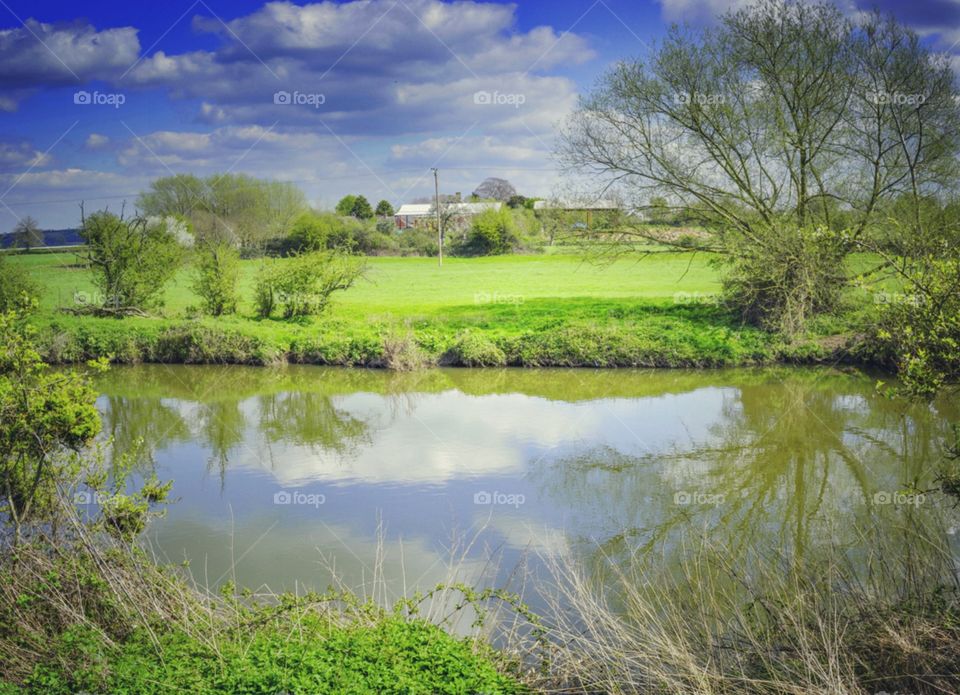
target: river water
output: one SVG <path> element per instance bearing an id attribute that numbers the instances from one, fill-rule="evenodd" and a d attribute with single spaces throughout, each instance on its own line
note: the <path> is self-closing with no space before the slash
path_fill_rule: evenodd
<path id="1" fill-rule="evenodd" d="M 148 541 L 168 561 L 187 560 L 197 581 L 213 587 L 229 579 L 247 587 L 280 590 L 324 589 L 334 576 L 353 589 L 365 589 L 379 573 L 393 597 L 449 578 L 453 561 L 464 579 L 502 581 L 517 570 L 559 555 L 625 557 L 655 551 L 667 565 L 679 557 L 687 539 L 708 536 L 736 553 L 769 548 L 799 559 L 828 543 L 856 547 L 859 530 L 884 517 L 892 522 L 935 515 L 946 523 L 946 544 L 956 550 L 959 535 L 939 497 L 929 491 L 943 456 L 943 444 L 960 415 L 958 403 L 906 404 L 878 394 L 875 378 L 853 369 L 773 368 L 699 371 L 599 370 L 436 370 L 408 373 L 299 366 L 276 368 L 144 365 L 114 368 L 96 380 L 112 456 L 138 454 L 140 471 L 155 470 L 161 480 L 173 479 L 173 505 L 149 528 Z"/>

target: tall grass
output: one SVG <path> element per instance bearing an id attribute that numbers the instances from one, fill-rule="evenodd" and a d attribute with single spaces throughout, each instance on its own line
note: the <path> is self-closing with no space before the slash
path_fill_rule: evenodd
<path id="1" fill-rule="evenodd" d="M 956 569 L 941 529 L 911 526 L 893 534 L 876 529 L 863 530 L 855 561 L 852 551 L 829 546 L 802 560 L 775 555 L 742 557 L 707 540 L 685 544 L 679 565 L 667 570 L 664 557 L 647 555 L 622 564 L 602 557 L 594 567 L 567 556 L 546 558 L 552 579 L 545 622 L 553 658 L 534 685 L 546 691 L 570 693 L 825 693 L 858 695 L 878 692 L 951 693 L 960 691 L 960 591 Z"/>
<path id="2" fill-rule="evenodd" d="M 479 570 L 475 561 L 483 529 L 456 539 L 450 550 L 445 581 L 425 590 L 404 581 L 400 593 L 384 571 L 385 542 L 382 529 L 371 573 L 358 588 L 340 582 L 332 557 L 327 562 L 332 584 L 327 591 L 278 594 L 263 586 L 244 591 L 231 582 L 217 589 L 199 584 L 184 571 L 161 566 L 147 551 L 95 533 L 75 514 L 53 536 L 41 529 L 17 548 L 3 547 L 0 580 L 0 683 L 30 683 L 33 692 L 48 692 L 40 674 L 84 674 L 70 685 L 100 688 L 118 678 L 138 678 L 130 663 L 197 675 L 191 669 L 231 672 L 239 664 L 290 675 L 290 656 L 273 651 L 285 644 L 302 656 L 353 659 L 360 669 L 383 667 L 379 647 L 355 654 L 351 650 L 406 629 L 428 630 L 420 657 L 470 659 L 469 676 L 497 685 L 487 692 L 514 692 L 518 679 L 533 691 L 559 693 L 801 694 L 951 693 L 960 691 L 960 584 L 957 567 L 943 528 L 932 521 L 908 517 L 862 530 L 855 546 L 837 547 L 828 531 L 801 556 L 754 552 L 745 555 L 705 538 L 683 542 L 666 552 L 611 556 L 568 552 L 541 557 L 544 574 L 532 585 L 523 565 L 511 574 L 520 592 L 475 588 L 502 572 L 493 556 Z M 538 616 L 523 602 L 523 592 L 535 591 Z"/>

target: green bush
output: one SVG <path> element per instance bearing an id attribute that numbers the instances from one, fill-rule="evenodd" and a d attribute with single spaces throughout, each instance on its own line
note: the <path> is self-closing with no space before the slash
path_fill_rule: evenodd
<path id="1" fill-rule="evenodd" d="M 302 214 L 294 223 L 290 234 L 288 238 L 290 249 L 296 252 L 311 252 L 329 248 L 343 240 L 341 229 L 343 224 L 340 218 L 333 214 L 310 211 Z"/>
<path id="2" fill-rule="evenodd" d="M 255 301 L 258 315 L 263 318 L 270 317 L 277 311 L 285 318 L 291 318 L 322 314 L 334 292 L 348 289 L 365 272 L 362 259 L 337 253 L 319 251 L 296 256 L 281 263 L 269 263 L 262 268 L 257 278 L 255 292 Z"/>
<path id="3" fill-rule="evenodd" d="M 504 366 L 507 362 L 506 354 L 495 342 L 485 335 L 472 332 L 464 332 L 458 336 L 446 356 L 448 360 L 454 364 L 470 367 L 487 367 Z"/>
<path id="4" fill-rule="evenodd" d="M 881 303 L 880 314 L 873 331 L 872 338 L 891 365 L 897 369 L 904 388 L 913 396 L 932 397 L 944 384 L 960 382 L 960 295 L 957 284 L 960 273 L 960 253 L 954 252 L 945 258 L 927 257 L 913 264 L 909 277 L 911 293 L 880 294 L 886 300 Z"/>
<path id="5" fill-rule="evenodd" d="M 0 254 L 0 313 L 12 310 L 23 305 L 24 294 L 29 300 L 38 297 L 39 288 L 23 265 L 9 262 L 4 254 Z"/>
<path id="6" fill-rule="evenodd" d="M 100 432 L 101 422 L 95 403 L 97 394 L 91 386 L 89 377 L 75 372 L 56 372 L 42 362 L 35 345 L 36 334 L 21 312 L 0 313 L 0 533 L 6 523 L 15 528 L 15 539 L 19 539 L 21 530 L 30 520 L 49 521 L 55 508 L 59 485 L 72 467 L 66 454 L 84 447 Z M 1 532 L 5 549 L 9 539 Z"/>
<path id="7" fill-rule="evenodd" d="M 350 253 L 373 253 L 379 251 L 388 251 L 396 248 L 396 243 L 391 234 L 394 226 L 388 221 L 384 228 L 367 218 L 360 219 L 350 216 L 340 216 L 333 214 L 310 211 L 302 215 L 296 220 L 284 246 L 288 252 L 299 253 L 323 250 L 337 250 Z"/>
<path id="8" fill-rule="evenodd" d="M 94 271 L 94 280 L 104 296 L 104 306 L 146 309 L 162 304 L 164 286 L 172 279 L 179 267 L 183 252 L 175 233 L 168 228 L 166 222 L 155 223 L 141 217 L 128 220 L 104 210 L 85 216 L 80 234 L 87 244 L 81 255 Z"/>
<path id="9" fill-rule="evenodd" d="M 195 274 L 193 289 L 202 299 L 206 312 L 214 316 L 234 313 L 237 307 L 240 254 L 237 248 L 228 242 L 218 241 L 210 241 L 199 244 L 195 265 Z"/>
<path id="10" fill-rule="evenodd" d="M 812 317 L 836 309 L 848 280 L 844 264 L 848 248 L 842 236 L 825 228 L 806 228 L 784 225 L 768 230 L 758 230 L 750 240 L 740 239 L 731 232 L 725 238 L 731 252 L 727 260 L 729 271 L 723 282 L 724 297 L 728 305 L 737 310 L 746 322 L 791 336 L 800 332 Z"/>
<path id="11" fill-rule="evenodd" d="M 486 210 L 473 218 L 465 239 L 455 252 L 465 255 L 494 255 L 507 253 L 517 243 L 517 227 L 509 209 L 504 207 L 499 210 Z"/>
<path id="12" fill-rule="evenodd" d="M 406 255 L 436 256 L 438 252 L 438 245 L 436 232 L 425 228 L 413 227 L 401 230 L 396 234 L 400 251 Z"/>

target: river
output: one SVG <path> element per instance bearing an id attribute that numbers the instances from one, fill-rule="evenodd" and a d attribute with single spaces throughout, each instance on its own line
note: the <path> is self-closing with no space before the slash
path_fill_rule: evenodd
<path id="1" fill-rule="evenodd" d="M 324 589 L 334 576 L 352 589 L 365 590 L 377 574 L 383 578 L 387 599 L 449 579 L 452 561 L 462 579 L 500 583 L 558 554 L 612 559 L 655 551 L 666 565 L 678 559 L 689 539 L 707 536 L 735 553 L 768 548 L 799 560 L 828 543 L 856 547 L 859 530 L 878 520 L 933 519 L 945 524 L 945 542 L 957 554 L 959 534 L 940 496 L 930 491 L 952 423 L 960 421 L 960 404 L 943 399 L 930 404 L 908 404 L 882 396 L 875 387 L 876 378 L 853 369 L 783 368 L 720 370 L 433 370 L 411 373 L 298 366 L 275 368 L 146 365 L 114 368 L 96 379 L 111 456 L 138 454 L 138 468 L 175 481 L 167 514 L 152 524 L 146 538 L 160 558 L 188 562 L 199 583 L 214 587 L 229 579 L 247 587 L 280 590 Z"/>

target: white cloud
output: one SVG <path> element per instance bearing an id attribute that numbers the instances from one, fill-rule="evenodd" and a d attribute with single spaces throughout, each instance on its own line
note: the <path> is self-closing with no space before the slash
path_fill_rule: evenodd
<path id="1" fill-rule="evenodd" d="M 96 133 L 90 133 L 84 143 L 85 148 L 92 150 L 104 149 L 110 142 L 110 137 Z"/>
<path id="2" fill-rule="evenodd" d="M 0 171 L 20 171 L 28 168 L 46 165 L 52 161 L 52 157 L 37 150 L 28 142 L 11 143 L 7 142 L 0 142 Z"/>
<path id="3" fill-rule="evenodd" d="M 464 0 L 452 3 L 436 0 L 357 0 L 299 5 L 275 1 L 223 25 L 213 18 L 194 17 L 194 29 L 213 34 L 213 49 L 173 51 L 163 46 L 135 64 L 140 50 L 136 29 L 127 27 L 100 31 L 85 23 L 69 25 L 30 24 L 84 81 L 103 80 L 119 91 L 149 90 L 195 103 L 195 126 L 186 128 L 158 118 L 148 129 L 129 117 L 124 122 L 140 136 L 90 134 L 71 151 L 66 141 L 58 150 L 66 160 L 46 180 L 34 179 L 31 190 L 42 201 L 91 166 L 86 159 L 70 159 L 70 153 L 114 153 L 119 184 L 111 193 L 100 188 L 104 179 L 90 176 L 84 197 L 125 194 L 143 187 L 153 178 L 185 171 L 204 175 L 227 170 L 298 182 L 313 203 L 330 206 L 343 194 L 357 191 L 397 203 L 425 194 L 431 184 L 412 168 L 444 167 L 444 189 L 469 191 L 486 176 L 508 176 L 523 193 L 545 194 L 552 176 L 524 170 L 549 168 L 554 127 L 575 105 L 577 86 L 562 70 L 594 57 L 584 37 L 543 26 L 521 31 L 517 26 L 515 6 Z M 0 98 L 0 110 L 12 110 L 33 89 L 76 83 L 76 78 L 22 28 L 0 32 L 0 85 L 8 87 Z M 274 103 L 277 91 L 322 94 L 322 105 Z M 76 204 L 43 209 L 61 226 L 74 223 Z M 489 104 L 477 99 L 480 93 L 493 95 Z M 31 55 L 29 61 L 16 57 L 16 49 Z"/>
<path id="4" fill-rule="evenodd" d="M 751 4 L 750 0 L 660 0 L 663 18 L 669 22 L 685 23 L 708 22 L 731 10 L 736 10 Z"/>
<path id="5" fill-rule="evenodd" d="M 461 130 L 477 119 L 485 127 L 518 130 L 518 113 L 541 129 L 563 115 L 574 103 L 575 86 L 570 80 L 542 74 L 544 70 L 580 63 L 594 56 L 585 40 L 574 33 L 560 34 L 550 27 L 538 27 L 524 33 L 515 29 L 513 6 L 460 2 L 452 4 L 429 0 L 394 3 L 389 0 L 360 0 L 339 4 L 324 2 L 301 7 L 286 3 L 269 3 L 256 12 L 229 22 L 227 30 L 217 20 L 197 18 L 194 27 L 218 34 L 223 43 L 219 49 L 171 55 L 160 51 L 140 62 L 124 83 L 167 88 L 174 97 L 202 99 L 201 117 L 211 123 L 269 123 L 315 128 L 321 119 L 340 133 L 389 134 L 435 132 L 439 129 Z M 479 110 L 473 96 L 478 90 L 523 95 L 520 108 L 488 106 Z M 277 91 L 324 95 L 321 108 L 274 103 Z"/>
<path id="6" fill-rule="evenodd" d="M 99 31 L 87 23 L 50 24 L 28 19 L 24 26 L 0 30 L 0 85 L 6 93 L 0 103 L 0 110 L 14 110 L 25 97 L 37 88 L 49 86 L 77 85 L 92 79 L 108 80 L 117 77 L 137 60 L 140 49 L 136 28 L 129 27 L 115 28 Z"/>

